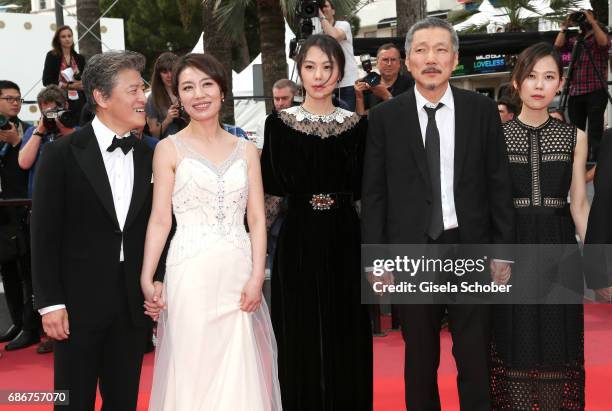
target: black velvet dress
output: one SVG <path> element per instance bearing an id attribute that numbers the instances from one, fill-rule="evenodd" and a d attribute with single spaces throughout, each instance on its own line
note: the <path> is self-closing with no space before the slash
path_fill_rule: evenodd
<path id="1" fill-rule="evenodd" d="M 363 152 L 367 128 L 366 120 L 353 113 L 340 109 L 328 116 L 313 116 L 298 106 L 269 115 L 265 127 L 265 141 L 262 156 L 262 172 L 265 192 L 270 195 L 287 197 L 288 211 L 279 235 L 272 275 L 272 321 L 278 345 L 279 378 L 284 409 L 294 411 L 372 410 L 372 338 L 367 306 L 360 303 L 362 280 L 360 264 L 360 223 L 354 205 L 360 194 Z"/>
<path id="2" fill-rule="evenodd" d="M 493 334 L 491 384 L 493 410 L 532 410 L 551 411 L 584 409 L 583 305 L 579 304 L 518 305 L 496 305 L 493 309 Z M 503 125 L 510 163 L 515 211 L 517 244 L 558 244 L 554 248 L 555 252 L 563 253 L 566 258 L 550 260 L 555 264 L 547 264 L 541 251 L 552 247 L 538 247 L 529 263 L 521 265 L 519 260 L 513 268 L 512 281 L 529 281 L 530 285 L 537 285 L 542 276 L 553 278 L 555 282 L 573 290 L 582 291 L 582 275 L 575 235 L 575 229 L 566 198 L 571 184 L 574 150 L 576 143 L 576 128 L 550 117 L 544 124 L 536 128 L 528 126 L 515 119 Z"/>

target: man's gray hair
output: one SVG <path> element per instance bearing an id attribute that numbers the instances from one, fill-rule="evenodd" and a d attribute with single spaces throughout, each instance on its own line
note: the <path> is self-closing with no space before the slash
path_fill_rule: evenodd
<path id="1" fill-rule="evenodd" d="M 273 89 L 277 89 L 290 88 L 291 92 L 295 95 L 298 91 L 298 87 L 296 83 L 291 80 L 287 79 L 281 79 L 276 81 L 273 85 Z"/>
<path id="2" fill-rule="evenodd" d="M 457 33 L 452 25 L 448 21 L 435 17 L 427 17 L 415 23 L 410 29 L 406 35 L 405 48 L 406 54 L 407 56 L 410 52 L 415 31 L 432 28 L 441 28 L 446 30 L 450 33 L 451 37 L 452 47 L 455 53 L 459 51 L 459 41 Z"/>
<path id="3" fill-rule="evenodd" d="M 127 69 L 132 69 L 142 73 L 145 66 L 145 57 L 141 54 L 134 51 L 125 51 L 111 51 L 104 53 L 94 55 L 88 61 L 82 76 L 83 85 L 87 100 L 93 112 L 98 107 L 93 94 L 96 89 L 101 92 L 104 97 L 109 98 L 116 83 L 117 74 L 121 71 Z"/>

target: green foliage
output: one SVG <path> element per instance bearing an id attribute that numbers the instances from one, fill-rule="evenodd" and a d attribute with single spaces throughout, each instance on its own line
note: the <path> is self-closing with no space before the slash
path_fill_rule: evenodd
<path id="1" fill-rule="evenodd" d="M 219 18 L 222 28 L 230 37 L 235 39 L 240 33 L 240 28 L 243 27 L 243 21 L 245 13 L 245 9 L 249 6 L 254 4 L 257 0 L 203 0 L 215 2 L 218 6 L 217 18 Z M 361 3 L 361 0 L 334 0 L 334 4 L 336 8 L 336 17 L 339 19 L 345 19 L 351 22 L 357 23 L 357 31 L 353 26 L 353 32 L 357 32 L 359 28 L 359 24 L 353 17 L 358 5 Z M 298 20 L 295 15 L 296 6 L 300 0 L 279 0 L 284 15 L 290 27 L 295 32 L 297 28 Z"/>
<path id="2" fill-rule="evenodd" d="M 136 0 L 132 1 L 120 0 L 106 16 L 112 17 L 123 18 L 125 23 L 126 48 L 144 54 L 147 59 L 147 68 L 145 72 L 145 78 L 149 78 L 156 58 L 164 51 L 172 51 L 180 55 L 191 51 L 201 35 L 202 15 L 199 6 L 191 9 L 191 19 L 186 19 L 181 13 L 177 0 Z M 101 0 L 101 10 L 105 10 L 112 4 L 114 0 Z"/>

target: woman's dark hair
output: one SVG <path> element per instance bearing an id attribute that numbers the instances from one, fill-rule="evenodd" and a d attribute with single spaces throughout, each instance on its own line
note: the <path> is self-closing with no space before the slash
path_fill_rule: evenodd
<path id="1" fill-rule="evenodd" d="M 330 36 L 325 34 L 319 34 L 315 35 L 311 35 L 303 44 L 296 58 L 296 62 L 299 74 L 301 79 L 301 70 L 308 51 L 312 47 L 316 47 L 326 54 L 332 64 L 332 69 L 337 64 L 339 71 L 339 81 L 343 78 L 345 65 L 345 58 L 343 50 L 337 40 Z"/>
<path id="2" fill-rule="evenodd" d="M 533 70 L 533 68 L 538 61 L 548 56 L 552 57 L 556 64 L 558 70 L 559 78 L 561 79 L 563 72 L 562 60 L 557 50 L 550 44 L 543 42 L 532 45 L 521 52 L 516 61 L 511 77 L 512 84 L 516 84 L 515 94 L 518 94 L 523 82 Z"/>
<path id="3" fill-rule="evenodd" d="M 163 52 L 157 59 L 155 63 L 151 81 L 151 101 L 154 109 L 160 117 L 168 110 L 172 103 L 171 99 L 166 90 L 160 75 L 164 71 L 172 71 L 174 64 L 178 58 L 173 52 Z"/>
<path id="4" fill-rule="evenodd" d="M 52 50 L 55 55 L 62 56 L 62 49 L 60 39 L 60 35 L 63 30 L 68 30 L 74 35 L 71 27 L 66 25 L 62 25 L 56 30 L 52 40 L 52 46 L 53 50 Z M 74 36 L 73 38 L 73 43 L 71 47 L 71 54 L 76 54 L 74 42 Z"/>
<path id="5" fill-rule="evenodd" d="M 217 83 L 220 88 L 223 95 L 227 94 L 227 74 L 224 67 L 216 58 L 209 54 L 191 53 L 179 58 L 175 64 L 173 69 L 172 82 L 172 88 L 174 93 L 178 98 L 179 94 L 178 87 L 179 76 L 186 68 L 191 67 L 206 73 L 209 77 Z"/>

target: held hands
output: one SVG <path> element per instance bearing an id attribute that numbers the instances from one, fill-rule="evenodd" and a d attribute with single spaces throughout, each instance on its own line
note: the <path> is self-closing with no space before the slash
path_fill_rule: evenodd
<path id="1" fill-rule="evenodd" d="M 157 321 L 159 317 L 160 312 L 165 306 L 165 297 L 163 294 L 163 283 L 158 281 L 153 282 L 143 283 L 142 282 L 141 286 L 145 300 L 144 305 L 145 310 L 145 314 L 151 317 L 153 321 Z"/>
<path id="2" fill-rule="evenodd" d="M 509 263 L 492 260 L 490 264 L 491 278 L 494 283 L 498 285 L 502 285 L 507 284 L 511 277 L 511 266 Z"/>
<path id="3" fill-rule="evenodd" d="M 367 279 L 369 284 L 373 288 L 374 294 L 379 296 L 383 295 L 383 292 L 374 291 L 374 283 L 381 282 L 383 286 L 393 285 L 395 281 L 393 272 L 386 271 L 380 276 L 374 275 L 373 271 L 368 271 L 370 272 L 366 272 Z"/>
<path id="4" fill-rule="evenodd" d="M 594 290 L 598 297 L 603 301 L 600 302 L 611 304 L 612 302 L 612 287 L 606 287 L 608 288 L 603 288 Z"/>
<path id="5" fill-rule="evenodd" d="M 240 305 L 240 310 L 247 312 L 253 312 L 257 310 L 261 304 L 263 280 L 261 280 L 251 277 L 245 285 L 241 294 Z"/>
<path id="6" fill-rule="evenodd" d="M 58 340 L 64 340 L 68 338 L 70 333 L 69 328 L 68 314 L 66 309 L 62 308 L 45 314 L 42 317 L 42 322 L 43 328 L 46 334 L 51 338 Z"/>

